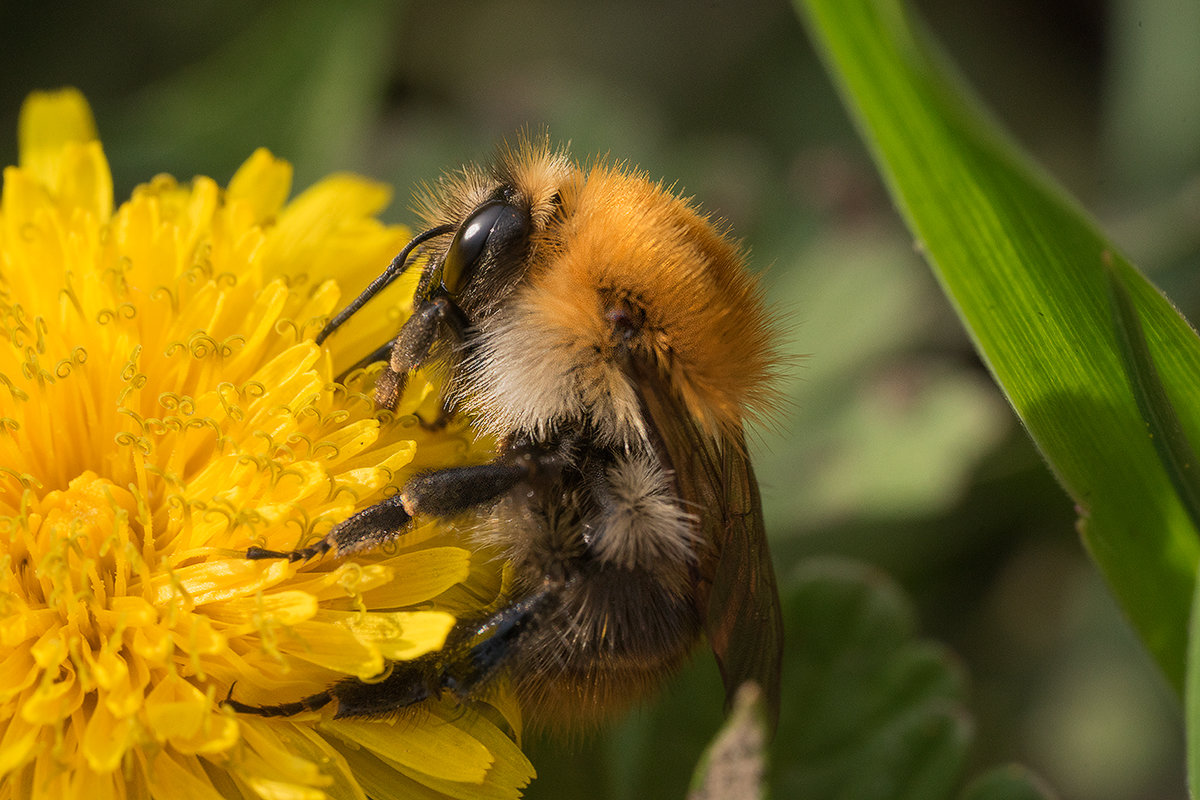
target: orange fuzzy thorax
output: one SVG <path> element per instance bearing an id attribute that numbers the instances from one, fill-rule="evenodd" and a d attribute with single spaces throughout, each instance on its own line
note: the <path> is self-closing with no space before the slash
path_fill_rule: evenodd
<path id="1" fill-rule="evenodd" d="M 675 386 L 692 415 L 711 436 L 740 428 L 744 416 L 760 413 L 768 400 L 766 387 L 771 371 L 770 325 L 758 286 L 745 268 L 741 251 L 687 202 L 640 175 L 601 165 L 581 173 L 561 191 L 565 221 L 550 242 L 539 268 L 531 275 L 526 300 L 538 308 L 545 336 L 560 337 L 571 350 L 594 353 L 609 361 L 615 344 L 610 312 L 614 304 L 626 303 L 646 315 L 638 331 L 628 343 L 633 350 L 649 353 L 665 377 Z"/>

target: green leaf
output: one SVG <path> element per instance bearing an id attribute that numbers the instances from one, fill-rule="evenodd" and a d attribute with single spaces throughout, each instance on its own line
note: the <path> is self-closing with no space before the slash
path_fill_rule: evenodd
<path id="1" fill-rule="evenodd" d="M 950 655 L 938 645 L 915 638 L 915 613 L 897 587 L 881 573 L 850 561 L 816 560 L 804 563 L 793 579 L 785 603 L 785 616 L 793 624 L 785 651 L 784 701 L 775 757 L 774 797 L 839 797 L 928 800 L 950 797 L 957 786 L 971 736 L 971 727 L 962 706 L 964 692 L 961 677 Z"/>
<path id="2" fill-rule="evenodd" d="M 1011 765 L 993 769 L 973 781 L 962 795 L 960 800 L 1053 800 L 1054 794 L 1035 776 L 1023 767 Z"/>
<path id="3" fill-rule="evenodd" d="M 992 373 L 1079 510 L 1082 537 L 1123 608 L 1174 687 L 1182 691 L 1193 580 L 1200 553 L 1200 539 L 1153 442 L 1127 376 L 1137 372 L 1124 356 L 1110 302 L 1109 271 L 1126 291 L 1142 323 L 1150 357 L 1187 441 L 1200 442 L 1200 340 L 1165 298 L 1127 262 L 1081 210 L 1018 152 L 962 87 L 898 0 L 795 0 L 906 221 Z"/>
<path id="4" fill-rule="evenodd" d="M 1200 798 L 1200 582 L 1197 582 L 1189 631 L 1189 645 L 1185 697 L 1185 722 L 1187 746 L 1186 762 L 1189 793 L 1190 798 Z"/>
<path id="5" fill-rule="evenodd" d="M 1147 430 L 1170 479 L 1194 526 L 1200 524 L 1200 487 L 1194 466 L 1198 463 L 1193 448 L 1183 432 L 1182 425 L 1161 381 L 1148 346 L 1137 310 L 1125 285 L 1108 270 L 1107 274 L 1115 325 L 1124 363 L 1135 399 L 1146 422 Z"/>
<path id="6" fill-rule="evenodd" d="M 774 764 L 773 797 L 850 797 L 856 800 L 944 800 L 959 796 L 966 800 L 1048 800 L 1034 774 L 1018 766 L 996 768 L 973 782 L 964 795 L 958 794 L 974 726 L 964 703 L 966 691 L 958 660 L 940 644 L 917 637 L 916 614 L 900 588 L 883 573 L 861 563 L 840 559 L 807 560 L 786 582 L 785 617 L 791 622 L 784 660 L 784 702 L 779 729 L 771 755 Z"/>

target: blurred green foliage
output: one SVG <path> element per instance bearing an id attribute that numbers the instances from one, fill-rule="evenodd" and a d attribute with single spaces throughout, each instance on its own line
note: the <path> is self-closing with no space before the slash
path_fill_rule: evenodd
<path id="1" fill-rule="evenodd" d="M 12 0 L 0 6 L 0 52 L 5 52 L 6 78 L 0 85 L 0 130 L 14 131 L 19 101 L 32 89 L 75 84 L 90 98 L 115 174 L 118 198 L 155 173 L 208 174 L 224 182 L 257 145 L 295 162 L 298 187 L 335 170 L 355 170 L 397 187 L 390 219 L 406 220 L 409 188 L 467 160 L 486 158 L 495 142 L 524 126 L 546 126 L 580 155 L 608 151 L 695 195 L 746 239 L 783 322 L 783 348 L 793 361 L 778 417 L 752 437 L 786 604 L 803 590 L 813 554 L 853 557 L 889 574 L 912 599 L 911 625 L 961 659 L 964 682 L 956 698 L 975 724 L 966 772 L 1010 761 L 1026 763 L 1067 798 L 1185 797 L 1179 707 L 1112 602 L 1074 534 L 1074 512 L 981 367 L 891 205 L 786 0 L 564 2 L 560 0 L 351 2 L 198 0 L 186 5 L 123 0 L 51 5 Z M 1200 63 L 1200 7 L 1189 0 L 1013 0 L 924 0 L 918 10 L 1005 127 L 1092 211 L 1122 247 L 1194 320 L 1200 312 Z M 702 655 L 655 703 L 602 732 L 530 743 L 541 776 L 529 797 L 682 797 L 700 753 L 721 722 L 721 689 L 710 659 Z M 776 796 L 785 798 L 808 718 L 796 710 L 774 744 Z M 796 617 L 788 620 L 789 654 L 800 653 L 811 636 Z M 980 798 L 1005 778 L 993 772 L 972 790 Z M 3 162 L 15 160 L 13 136 L 2 136 Z"/>

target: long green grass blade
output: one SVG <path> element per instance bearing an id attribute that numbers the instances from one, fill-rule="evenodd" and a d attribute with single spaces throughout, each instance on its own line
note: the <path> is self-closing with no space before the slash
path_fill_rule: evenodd
<path id="1" fill-rule="evenodd" d="M 1200 582 L 1197 582 L 1190 625 L 1190 630 L 1184 708 L 1187 747 L 1186 760 L 1189 795 L 1194 800 L 1200 799 Z"/>
<path id="2" fill-rule="evenodd" d="M 1184 434 L 1182 425 L 1162 383 L 1148 346 L 1136 307 L 1124 283 L 1110 271 L 1106 271 L 1111 295 L 1114 326 L 1133 394 L 1145 421 L 1147 430 L 1170 479 L 1194 526 L 1200 527 L 1200 486 L 1195 450 Z"/>
<path id="3" fill-rule="evenodd" d="M 1152 439 L 1132 388 L 1110 302 L 1108 269 L 1125 290 L 1142 323 L 1149 355 L 1186 440 L 1200 441 L 1200 340 L 1167 300 L 1124 260 L 1083 211 L 1020 154 L 963 88 L 898 0 L 795 0 L 902 213 L 980 353 L 1053 470 L 1078 507 L 1082 537 L 1118 599 L 1172 684 L 1182 692 L 1194 574 L 1200 551 L 1196 530 Z"/>

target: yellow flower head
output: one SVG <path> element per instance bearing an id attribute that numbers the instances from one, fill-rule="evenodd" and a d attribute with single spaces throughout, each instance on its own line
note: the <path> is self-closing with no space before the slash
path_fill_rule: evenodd
<path id="1" fill-rule="evenodd" d="M 396 331 L 395 316 L 363 314 L 332 354 L 311 339 L 341 299 L 337 276 L 357 288 L 389 261 L 409 236 L 372 218 L 388 199 L 387 189 L 355 177 L 331 176 L 289 202 L 291 167 L 262 150 L 251 157 L 224 190 L 204 176 L 184 185 L 160 175 L 114 210 L 111 176 L 84 99 L 75 91 L 33 95 L 21 113 L 19 166 L 4 170 L 0 225 L 0 798 L 217 798 L 514 797 L 531 776 L 530 764 L 492 718 L 444 702 L 389 721 L 333 721 L 326 712 L 277 719 L 235 714 L 221 703 L 231 691 L 244 703 L 277 703 L 300 699 L 350 675 L 369 680 L 393 661 L 439 649 L 457 613 L 477 613 L 495 598 L 499 577 L 438 527 L 419 528 L 389 552 L 352 560 L 304 564 L 243 558 L 248 545 L 287 550 L 309 543 L 355 511 L 379 501 L 415 470 L 487 458 L 462 426 L 427 432 L 412 412 L 435 413 L 438 392 L 424 380 L 412 380 L 395 417 L 376 414 L 366 382 L 337 386 L 331 376 Z"/>

